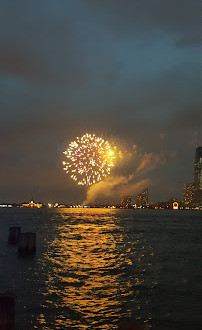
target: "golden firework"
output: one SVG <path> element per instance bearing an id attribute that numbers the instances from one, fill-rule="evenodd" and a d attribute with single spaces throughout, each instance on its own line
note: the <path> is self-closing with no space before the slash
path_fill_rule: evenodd
<path id="1" fill-rule="evenodd" d="M 77 137 L 76 140 L 70 143 L 67 149 L 64 153 L 67 159 L 66 161 L 63 161 L 64 169 L 67 173 L 69 173 L 72 179 L 76 181 L 80 185 L 91 185 L 100 181 L 105 177 L 110 174 L 111 169 L 114 165 L 115 153 L 108 141 L 106 141 L 100 137 L 96 137 L 95 134 L 89 134 L 87 133 L 81 137 Z"/>

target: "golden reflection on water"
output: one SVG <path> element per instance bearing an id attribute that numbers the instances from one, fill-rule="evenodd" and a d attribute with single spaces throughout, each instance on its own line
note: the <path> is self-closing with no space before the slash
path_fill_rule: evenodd
<path id="1" fill-rule="evenodd" d="M 66 315 L 73 313 L 74 317 L 70 316 L 58 315 L 55 320 L 55 329 L 61 329 L 61 325 L 67 328 L 69 323 L 72 326 L 77 325 L 77 329 L 89 329 L 89 324 L 91 329 L 116 329 L 115 322 L 118 320 L 121 308 L 120 298 L 128 300 L 132 294 L 130 281 L 124 281 L 121 267 L 131 266 L 133 262 L 131 256 L 133 251 L 124 245 L 122 231 L 116 219 L 116 210 L 90 209 L 85 210 L 77 209 L 69 210 L 65 209 L 60 215 L 63 220 L 58 222 L 57 230 L 54 240 L 50 243 L 45 256 L 51 264 L 51 270 L 48 275 L 46 283 L 46 305 L 54 304 L 56 308 L 60 307 L 69 311 Z M 113 324 L 105 325 L 99 325 L 99 320 L 108 319 L 113 320 Z M 44 316 L 38 319 L 39 323 L 44 325 Z M 137 278 L 134 280 L 137 286 L 142 281 Z"/>

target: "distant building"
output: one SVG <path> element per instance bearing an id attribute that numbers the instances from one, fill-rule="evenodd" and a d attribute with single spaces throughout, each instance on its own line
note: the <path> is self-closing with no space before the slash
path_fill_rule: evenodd
<path id="1" fill-rule="evenodd" d="M 149 208 L 158 209 L 175 209 L 182 208 L 182 202 L 174 198 L 170 199 L 170 200 L 163 202 L 164 201 L 160 202 L 154 202 L 149 205 Z"/>
<path id="2" fill-rule="evenodd" d="M 197 206 L 201 207 L 202 205 L 202 147 L 197 147 L 196 149 L 195 156 L 195 160 L 194 177 L 194 185 L 195 191 L 194 195 L 195 201 L 195 206 Z"/>
<path id="3" fill-rule="evenodd" d="M 174 210 L 178 210 L 179 208 L 179 203 L 175 201 L 175 203 L 174 201 L 172 207 L 173 209 Z"/>
<path id="4" fill-rule="evenodd" d="M 185 185 L 184 183 L 183 190 L 183 205 L 184 207 L 188 207 L 189 208 L 194 206 L 194 196 L 195 190 L 194 186 L 195 187 L 194 183 L 186 183 Z"/>
<path id="5" fill-rule="evenodd" d="M 131 196 L 128 196 L 124 197 L 121 201 L 121 208 L 132 208 L 133 207 L 132 203 L 132 199 Z"/>
<path id="6" fill-rule="evenodd" d="M 148 187 L 147 189 L 143 191 L 143 192 L 136 196 L 136 203 L 137 207 L 147 207 L 148 201 Z"/>
<path id="7" fill-rule="evenodd" d="M 5 208 L 9 207 L 9 208 L 14 206 L 11 204 L 0 204 L 0 207 Z"/>
<path id="8" fill-rule="evenodd" d="M 37 208 L 41 208 L 42 206 L 42 204 L 40 203 L 36 203 L 32 200 L 28 203 L 24 203 L 20 206 L 24 207 Z"/>
<path id="9" fill-rule="evenodd" d="M 168 202 L 152 202 L 151 204 L 150 202 L 149 208 L 154 209 L 164 209 L 168 208 L 167 203 Z"/>
<path id="10" fill-rule="evenodd" d="M 169 199 L 166 203 L 167 210 L 168 209 L 173 209 L 175 203 L 177 203 L 175 206 L 177 207 L 178 205 L 178 209 L 180 207 L 181 209 L 182 205 L 182 201 L 179 200 L 175 198 L 173 198 Z"/>

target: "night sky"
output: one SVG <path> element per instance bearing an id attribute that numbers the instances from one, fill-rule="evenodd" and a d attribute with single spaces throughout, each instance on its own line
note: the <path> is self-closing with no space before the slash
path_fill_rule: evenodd
<path id="1" fill-rule="evenodd" d="M 194 159 L 195 146 L 202 146 L 202 113 L 200 109 L 199 42 L 200 44 L 199 17 L 200 6 L 198 0 L 58 0 L 22 1 L 0 0 L 0 110 L 1 114 L 0 127 L 0 202 L 18 202 L 29 201 L 33 196 L 36 201 L 49 202 L 81 202 L 86 199 L 86 189 L 77 186 L 62 170 L 63 151 L 76 136 L 91 132 L 116 144 L 122 155 L 120 162 L 106 182 L 88 194 L 97 194 L 95 199 L 120 199 L 123 193 L 134 195 L 149 185 L 150 201 L 159 200 L 166 200 L 172 197 L 182 198 L 182 183 L 193 181 Z"/>

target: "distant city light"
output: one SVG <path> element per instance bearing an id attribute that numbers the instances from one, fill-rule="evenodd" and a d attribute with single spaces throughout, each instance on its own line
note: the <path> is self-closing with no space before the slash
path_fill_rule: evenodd
<path id="1" fill-rule="evenodd" d="M 174 202 L 173 205 L 173 209 L 176 210 L 180 207 L 179 206 L 178 202 Z"/>
<path id="2" fill-rule="evenodd" d="M 10 207 L 8 208 L 13 207 L 12 205 L 8 204 L 0 204 L 0 207 Z"/>

